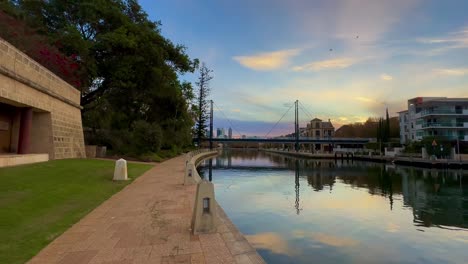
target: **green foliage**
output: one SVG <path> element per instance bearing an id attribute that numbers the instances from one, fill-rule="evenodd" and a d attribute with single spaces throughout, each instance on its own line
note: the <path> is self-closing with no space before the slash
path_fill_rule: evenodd
<path id="1" fill-rule="evenodd" d="M 197 99 L 197 106 L 196 110 L 198 119 L 196 125 L 196 135 L 199 140 L 207 136 L 205 132 L 207 127 L 207 122 L 209 118 L 208 98 L 210 91 L 209 82 L 213 77 L 212 75 L 213 71 L 208 68 L 203 62 L 200 69 L 200 74 L 198 80 L 196 84 L 198 87 L 199 91 Z M 198 142 L 199 146 L 202 142 Z"/>
<path id="2" fill-rule="evenodd" d="M 379 118 L 368 118 L 366 122 L 359 122 L 351 124 L 344 125 L 338 129 L 335 133 L 335 137 L 346 138 L 351 138 L 355 137 L 364 138 L 375 138 L 379 122 Z M 398 117 L 390 117 L 389 120 L 390 127 L 389 138 L 399 138 L 399 122 Z"/>
<path id="3" fill-rule="evenodd" d="M 99 205 L 149 169 L 151 165 L 128 163 L 128 174 L 131 181 L 116 182 L 112 181 L 114 166 L 114 162 L 105 160 L 67 159 L 65 160 L 56 160 L 48 162 L 7 168 L 0 168 L 0 176 L 2 183 L 0 187 L 0 252 L 0 263 L 24 263 L 57 237 Z"/>
<path id="4" fill-rule="evenodd" d="M 421 154 L 422 149 L 424 145 L 420 142 L 411 142 L 405 147 L 404 152 L 405 153 L 414 153 Z"/>
<path id="5" fill-rule="evenodd" d="M 191 134 L 194 123 L 194 113 L 189 107 L 194 97 L 193 87 L 190 83 L 180 81 L 179 76 L 195 70 L 200 62 L 196 59 L 192 61 L 186 53 L 184 46 L 175 44 L 161 35 L 159 22 L 150 21 L 136 0 L 51 0 L 49 1 L 10 1 L 18 13 L 27 15 L 25 20 L 30 24 L 38 25 L 52 42 L 67 56 L 74 56 L 79 67 L 77 72 L 81 80 L 81 97 L 83 123 L 86 143 L 104 145 L 118 153 L 137 154 L 148 152 L 157 152 L 161 147 L 169 150 L 172 146 L 183 147 L 191 144 Z M 28 2 L 41 2 L 36 4 Z"/>
<path id="6" fill-rule="evenodd" d="M 133 142 L 132 146 L 135 148 L 135 152 L 139 153 L 152 152 L 156 152 L 160 150 L 162 137 L 162 131 L 158 124 L 152 123 L 148 123 L 142 120 L 139 120 L 134 123 L 133 138 Z"/>
<path id="7" fill-rule="evenodd" d="M 446 157 L 450 155 L 451 153 L 452 143 L 444 138 L 442 137 L 426 137 L 421 140 L 420 144 L 424 147 L 429 155 L 434 155 L 437 157 Z M 436 144 L 434 147 L 433 144 L 434 140 Z"/>

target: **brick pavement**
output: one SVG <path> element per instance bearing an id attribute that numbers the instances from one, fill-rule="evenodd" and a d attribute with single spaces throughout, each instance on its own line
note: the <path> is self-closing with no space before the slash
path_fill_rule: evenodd
<path id="1" fill-rule="evenodd" d="M 27 263 L 34 264 L 42 263 L 73 264 L 131 264 L 148 263 L 163 264 L 178 263 L 209 264 L 232 263 L 265 263 L 244 237 L 231 222 L 219 206 L 217 232 L 210 234 L 192 235 L 190 231 L 190 225 L 196 189 L 196 185 L 188 186 L 183 185 L 184 168 L 185 158 L 181 156 L 157 165 L 94 210 L 51 243 Z"/>

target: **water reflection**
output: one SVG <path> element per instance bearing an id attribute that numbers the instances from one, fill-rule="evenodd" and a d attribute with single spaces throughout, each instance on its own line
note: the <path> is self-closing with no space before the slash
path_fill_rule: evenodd
<path id="1" fill-rule="evenodd" d="M 319 263 L 361 263 L 366 262 L 397 263 L 463 263 L 466 255 L 464 249 L 468 244 L 468 171 L 422 169 L 363 162 L 324 160 L 303 160 L 255 151 L 229 151 L 202 166 L 200 171 L 213 178 L 217 199 L 230 217 L 269 263 L 310 263 L 310 259 L 320 259 Z"/>

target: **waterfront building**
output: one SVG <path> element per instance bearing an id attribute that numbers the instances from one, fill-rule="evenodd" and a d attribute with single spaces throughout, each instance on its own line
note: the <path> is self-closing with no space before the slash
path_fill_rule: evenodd
<path id="1" fill-rule="evenodd" d="M 306 136 L 310 138 L 322 139 L 326 139 L 334 137 L 335 130 L 330 120 L 326 121 L 322 121 L 321 119 L 316 118 L 312 119 L 308 125 L 307 123 L 306 132 Z M 332 151 L 332 147 L 328 144 L 315 144 L 314 149 L 316 151 Z"/>
<path id="2" fill-rule="evenodd" d="M 408 100 L 408 109 L 403 111 L 399 112 L 400 132 L 400 144 L 407 144 L 414 141 L 419 141 L 426 137 L 434 136 L 447 138 L 449 140 L 453 140 L 468 141 L 468 98 L 427 97 L 418 97 Z"/>
<path id="3" fill-rule="evenodd" d="M 232 137 L 232 129 L 233 128 L 229 127 L 228 132 L 228 138 L 231 139 Z"/>

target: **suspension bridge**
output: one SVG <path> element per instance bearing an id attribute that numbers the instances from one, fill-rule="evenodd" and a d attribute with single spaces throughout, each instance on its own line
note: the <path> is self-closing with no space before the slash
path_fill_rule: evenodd
<path id="1" fill-rule="evenodd" d="M 210 102 L 210 114 L 209 137 L 203 138 L 194 138 L 194 140 L 200 144 L 208 141 L 210 144 L 210 148 L 212 148 L 214 143 L 273 143 L 294 144 L 295 149 L 297 152 L 300 148 L 300 144 L 329 144 L 334 146 L 337 145 L 347 145 L 362 146 L 370 142 L 370 139 L 364 138 L 335 138 L 330 136 L 324 137 L 304 137 L 300 135 L 299 118 L 299 107 L 307 114 L 308 112 L 302 104 L 297 99 L 274 125 L 264 137 L 243 137 L 241 135 L 221 108 L 217 107 L 218 111 L 223 114 L 232 127 L 241 137 L 237 138 L 213 137 L 214 133 L 213 128 L 213 108 L 215 104 L 212 99 Z M 294 105 L 295 109 L 294 122 L 294 133 L 292 133 L 292 137 L 287 137 L 283 136 L 279 137 L 269 137 L 270 134 L 284 118 Z M 309 113 L 310 119 L 311 117 Z"/>

